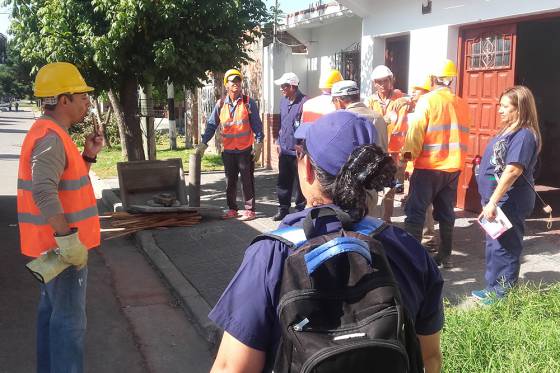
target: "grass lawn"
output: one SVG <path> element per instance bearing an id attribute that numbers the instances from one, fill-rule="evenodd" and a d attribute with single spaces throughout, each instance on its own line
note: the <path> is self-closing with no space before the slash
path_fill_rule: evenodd
<path id="1" fill-rule="evenodd" d="M 105 148 L 102 152 L 98 154 L 97 163 L 92 165 L 92 170 L 101 178 L 117 177 L 117 170 L 116 166 L 117 162 L 122 162 L 120 145 L 111 149 Z M 194 149 L 185 149 L 184 144 L 184 138 L 178 138 L 178 150 L 169 150 L 169 144 L 167 140 L 161 140 L 157 145 L 157 159 L 182 158 L 184 171 L 188 171 L 189 167 L 189 155 L 194 152 Z M 208 171 L 223 170 L 223 163 L 220 155 L 206 153 L 202 159 L 201 167 L 202 171 Z"/>
<path id="2" fill-rule="evenodd" d="M 447 307 L 445 324 L 442 336 L 442 344 L 444 359 L 443 372 L 466 372 L 519 373 L 523 372 L 548 373 L 560 372 L 560 284 L 556 284 L 545 289 L 530 285 L 523 285 L 511 292 L 507 298 L 491 306 L 466 309 Z"/>

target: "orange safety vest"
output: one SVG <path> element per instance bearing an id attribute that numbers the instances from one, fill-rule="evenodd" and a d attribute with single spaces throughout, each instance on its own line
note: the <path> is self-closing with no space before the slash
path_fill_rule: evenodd
<path id="1" fill-rule="evenodd" d="M 301 123 L 306 123 L 313 122 L 321 117 L 326 114 L 336 111 L 336 108 L 332 102 L 332 98 L 330 94 L 322 94 L 306 101 L 303 106 L 302 110 Z"/>
<path id="2" fill-rule="evenodd" d="M 440 88 L 425 94 L 420 101 L 422 108 L 417 108 L 418 115 L 422 116 L 417 120 L 426 122 L 425 134 L 421 152 L 414 162 L 414 169 L 427 169 L 440 170 L 448 172 L 454 172 L 462 169 L 467 155 L 469 140 L 469 127 L 470 119 L 468 106 L 466 102 L 452 93 L 449 88 Z"/>
<path id="3" fill-rule="evenodd" d="M 88 173 L 87 166 L 75 144 L 65 130 L 48 118 L 40 118 L 32 126 L 25 138 L 21 149 L 18 178 L 17 205 L 20 235 L 21 250 L 23 254 L 32 257 L 37 257 L 49 250 L 57 247 L 54 237 L 54 231 L 40 211 L 35 202 L 32 193 L 32 179 L 31 160 L 33 149 L 37 141 L 45 136 L 50 131 L 55 132 L 63 142 L 66 159 L 66 167 L 61 176 L 58 187 L 58 195 L 66 220 L 70 227 L 78 228 L 80 241 L 89 249 L 100 245 L 100 226 L 96 200 Z"/>
<path id="4" fill-rule="evenodd" d="M 373 110 L 385 118 L 386 114 L 394 111 L 397 115 L 397 119 L 395 123 L 391 123 L 387 125 L 388 141 L 388 152 L 393 153 L 400 152 L 404 144 L 408 127 L 407 115 L 408 111 L 408 105 L 404 93 L 398 89 L 394 89 L 391 97 L 384 104 L 378 95 L 371 96 L 366 102 L 366 106 Z"/>
<path id="5" fill-rule="evenodd" d="M 224 150 L 243 150 L 252 146 L 254 141 L 254 135 L 250 124 L 249 117 L 250 112 L 249 105 L 249 99 L 245 94 L 236 100 L 238 101 L 232 114 L 231 111 L 232 102 L 223 102 L 221 107 L 219 116 L 223 141 L 223 146 Z M 239 100 L 242 100 L 242 104 L 239 104 Z"/>

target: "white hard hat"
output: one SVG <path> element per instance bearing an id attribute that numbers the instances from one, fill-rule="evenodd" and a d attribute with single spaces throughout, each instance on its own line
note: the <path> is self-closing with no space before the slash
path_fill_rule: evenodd
<path id="1" fill-rule="evenodd" d="M 371 77 L 372 81 L 373 80 L 381 79 L 389 77 L 393 77 L 393 73 L 392 72 L 387 66 L 383 65 L 377 65 L 372 72 Z"/>
<path id="2" fill-rule="evenodd" d="M 277 85 L 289 84 L 293 86 L 298 86 L 299 84 L 299 79 L 295 73 L 291 72 L 288 72 L 283 74 L 280 78 L 273 82 Z"/>
<path id="3" fill-rule="evenodd" d="M 343 80 L 338 82 L 337 82 L 332 86 L 331 93 L 331 97 L 350 96 L 355 95 L 360 93 L 359 87 L 355 81 L 349 80 Z"/>

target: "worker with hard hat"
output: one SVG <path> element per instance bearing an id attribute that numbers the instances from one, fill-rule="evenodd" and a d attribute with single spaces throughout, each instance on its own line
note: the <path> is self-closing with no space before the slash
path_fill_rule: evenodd
<path id="1" fill-rule="evenodd" d="M 405 230 L 421 241 L 426 211 L 429 205 L 433 203 L 433 218 L 439 222 L 439 232 L 440 242 L 437 254 L 434 258 L 437 264 L 446 268 L 452 268 L 451 256 L 455 218 L 454 209 L 457 193 L 459 175 L 464 164 L 468 147 L 470 118 L 467 103 L 452 92 L 450 86 L 457 73 L 454 61 L 444 59 L 431 73 L 432 90 L 421 97 L 416 106 L 415 113 L 409 127 L 403 151 L 404 158 L 414 161 L 414 171 L 411 177 L 409 194 L 405 207 Z"/>
<path id="2" fill-rule="evenodd" d="M 435 232 L 435 225 L 433 217 L 433 205 L 430 203 L 426 211 L 421 243 L 425 247 L 431 252 L 437 252 L 437 238 Z M 410 123 L 413 121 L 415 106 L 420 98 L 431 90 L 431 75 L 428 75 L 424 80 L 418 80 L 415 84 L 411 86 L 409 112 L 407 115 L 407 122 Z M 413 162 L 408 161 L 405 171 L 405 174 L 412 175 L 414 169 L 413 166 Z"/>
<path id="3" fill-rule="evenodd" d="M 385 221 L 390 222 L 394 209 L 394 199 L 396 191 L 403 192 L 404 174 L 405 165 L 399 161 L 399 155 L 403 144 L 406 133 L 406 116 L 409 109 L 409 100 L 403 92 L 398 89 L 394 88 L 395 79 L 391 70 L 386 65 L 378 65 L 373 70 L 371 76 L 375 92 L 365 100 L 365 104 L 370 108 L 382 116 L 387 124 L 388 142 L 388 151 L 394 160 L 397 167 L 397 172 L 395 176 L 397 183 L 394 189 L 389 190 L 385 195 L 383 199 L 383 215 L 382 217 Z"/>
<path id="4" fill-rule="evenodd" d="M 212 113 L 208 119 L 205 131 L 202 137 L 201 142 L 197 147 L 196 152 L 199 156 L 203 155 L 218 126 L 220 126 L 223 143 L 223 149 L 222 156 L 226 178 L 226 194 L 228 208 L 223 216 L 224 219 L 237 218 L 246 221 L 256 218 L 255 207 L 254 162 L 259 160 L 262 152 L 264 136 L 263 127 L 256 102 L 242 93 L 242 73 L 236 69 L 229 69 L 224 75 L 224 84 L 227 90 L 227 95 L 216 103 Z M 237 203 L 237 182 L 240 174 L 244 201 L 244 209 L 239 215 Z"/>
<path id="5" fill-rule="evenodd" d="M 86 324 L 86 294 L 88 250 L 98 246 L 100 242 L 100 227 L 96 200 L 88 174 L 90 165 L 96 162 L 96 157 L 103 147 L 103 135 L 95 132 L 85 137 L 84 150 L 80 152 L 68 133 L 70 127 L 82 121 L 88 112 L 90 105 L 89 92 L 93 91 L 73 64 L 63 62 L 46 64 L 37 72 L 34 88 L 34 95 L 41 99 L 43 115 L 33 123 L 24 140 L 21 150 L 18 177 L 17 205 L 20 234 L 21 250 L 24 255 L 35 258 L 26 266 L 41 283 L 37 322 L 37 372 L 83 372 L 84 340 Z"/>
<path id="6" fill-rule="evenodd" d="M 304 123 L 314 122 L 322 116 L 336 110 L 331 98 L 331 91 L 333 84 L 344 79 L 339 71 L 334 69 L 332 70 L 326 71 L 321 74 L 319 82 L 319 88 L 322 93 L 320 95 L 310 99 L 304 104 L 303 109 L 301 122 Z"/>

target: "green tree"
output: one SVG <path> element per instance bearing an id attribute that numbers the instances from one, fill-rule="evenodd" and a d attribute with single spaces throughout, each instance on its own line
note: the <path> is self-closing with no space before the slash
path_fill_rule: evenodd
<path id="1" fill-rule="evenodd" d="M 127 152 L 130 160 L 144 159 L 138 115 L 137 87 L 165 81 L 169 78 L 178 86 L 184 86 L 189 89 L 199 86 L 208 71 L 222 71 L 232 66 L 240 65 L 248 60 L 247 48 L 260 34 L 259 26 L 269 18 L 265 5 L 261 0 L 208 1 L 197 0 L 6 0 L 13 8 L 11 32 L 24 60 L 32 64 L 35 70 L 45 62 L 66 61 L 74 63 L 97 90 L 107 90 L 118 120 L 122 122 Z"/>
<path id="2" fill-rule="evenodd" d="M 32 96 L 32 86 L 31 79 L 29 74 L 31 67 L 20 60 L 19 52 L 14 49 L 13 43 L 8 43 L 6 47 L 6 59 L 5 64 L 0 64 L 0 98 L 22 98 Z"/>

